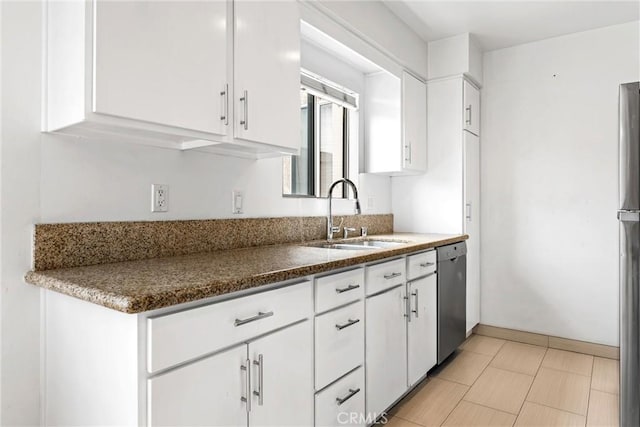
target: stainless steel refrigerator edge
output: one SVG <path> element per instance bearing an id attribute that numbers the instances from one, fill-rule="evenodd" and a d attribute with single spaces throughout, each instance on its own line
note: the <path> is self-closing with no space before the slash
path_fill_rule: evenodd
<path id="1" fill-rule="evenodd" d="M 620 352 L 620 426 L 640 426 L 640 82 L 619 85 L 619 183 L 620 207 L 618 213 L 620 224 Z"/>

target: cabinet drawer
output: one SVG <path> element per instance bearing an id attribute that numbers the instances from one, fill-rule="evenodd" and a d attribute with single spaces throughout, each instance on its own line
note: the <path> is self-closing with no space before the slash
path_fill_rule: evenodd
<path id="1" fill-rule="evenodd" d="M 405 259 L 398 259 L 396 260 L 390 261 L 366 267 L 365 284 L 366 282 L 366 294 L 369 295 L 376 293 L 400 284 L 404 283 L 406 277 L 405 268 Z"/>
<path id="2" fill-rule="evenodd" d="M 351 370 L 364 363 L 364 300 L 324 314 L 315 318 L 315 380 L 316 390 L 320 389 Z"/>
<path id="3" fill-rule="evenodd" d="M 248 339 L 305 318 L 312 314 L 312 289 L 310 280 L 281 288 L 231 300 L 148 319 L 147 324 L 147 370 L 151 373 Z"/>
<path id="4" fill-rule="evenodd" d="M 407 280 L 411 280 L 426 275 L 435 271 L 436 269 L 436 250 L 431 250 L 429 251 L 420 253 L 413 255 L 407 256 Z"/>
<path id="5" fill-rule="evenodd" d="M 335 383 L 326 389 L 316 394 L 315 401 L 316 427 L 337 426 L 366 426 L 365 406 L 364 368 L 360 367 Z"/>
<path id="6" fill-rule="evenodd" d="M 320 313 L 341 305 L 361 299 L 364 294 L 364 268 L 339 273 L 315 279 L 316 298 L 315 303 L 316 312 Z"/>

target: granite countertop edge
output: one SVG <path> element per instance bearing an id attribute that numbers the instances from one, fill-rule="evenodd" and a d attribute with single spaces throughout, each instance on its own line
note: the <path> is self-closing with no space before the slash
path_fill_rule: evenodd
<path id="1" fill-rule="evenodd" d="M 409 242 L 397 247 L 365 251 L 349 251 L 314 247 L 318 254 L 318 262 L 298 265 L 283 269 L 256 271 L 245 273 L 240 268 L 233 278 L 214 279 L 194 284 L 188 280 L 169 290 L 149 290 L 137 294 L 124 289 L 120 291 L 117 283 L 119 279 L 113 279 L 115 289 L 107 290 L 93 285 L 90 279 L 78 278 L 85 269 L 97 269 L 108 265 L 111 270 L 117 270 L 119 266 L 127 266 L 130 270 L 132 263 L 140 264 L 160 260 L 169 265 L 173 262 L 177 265 L 188 256 L 181 256 L 104 264 L 82 267 L 26 272 L 25 281 L 30 284 L 128 314 L 136 314 L 199 300 L 233 293 L 266 285 L 330 271 L 336 269 L 377 261 L 467 240 L 469 235 L 448 235 L 405 233 L 369 236 L 369 239 L 395 240 L 405 239 Z M 242 249 L 268 251 L 272 248 L 307 248 L 315 242 L 304 242 Z M 238 250 L 227 250 L 196 255 L 213 259 L 221 254 L 234 252 Z M 327 257 L 328 250 L 346 257 L 324 261 L 320 260 Z M 419 236 L 430 236 L 431 240 L 421 242 Z M 75 276 L 67 279 L 64 274 Z M 94 275 L 100 273 L 99 269 Z"/>

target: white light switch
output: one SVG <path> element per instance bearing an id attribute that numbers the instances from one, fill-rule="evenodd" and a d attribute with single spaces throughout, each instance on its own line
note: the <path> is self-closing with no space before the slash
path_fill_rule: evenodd
<path id="1" fill-rule="evenodd" d="M 243 202 L 244 196 L 243 191 L 238 190 L 234 190 L 233 192 L 232 190 L 232 213 L 235 214 L 241 214 L 244 212 L 243 207 Z"/>

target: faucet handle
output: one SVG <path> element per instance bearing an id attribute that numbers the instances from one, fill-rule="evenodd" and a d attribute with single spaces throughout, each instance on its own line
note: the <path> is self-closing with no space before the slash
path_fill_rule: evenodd
<path id="1" fill-rule="evenodd" d="M 348 237 L 348 233 L 351 232 L 356 231 L 356 228 L 352 227 L 344 227 L 344 234 L 343 236 L 346 240 Z"/>
<path id="2" fill-rule="evenodd" d="M 366 237 L 368 234 L 368 227 L 363 227 L 365 226 L 361 227 L 361 235 L 362 237 Z"/>

